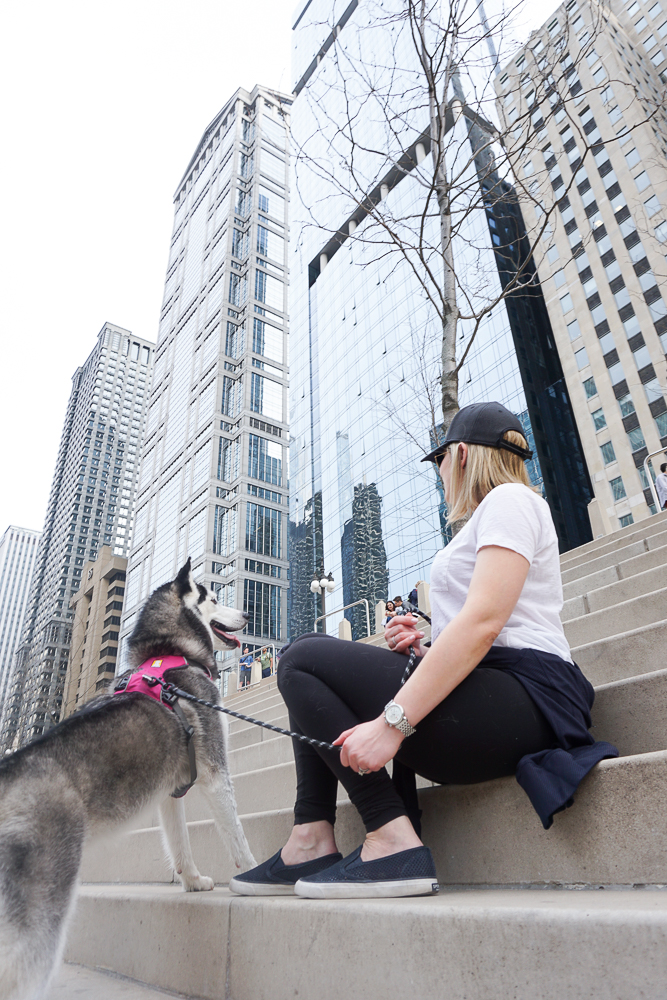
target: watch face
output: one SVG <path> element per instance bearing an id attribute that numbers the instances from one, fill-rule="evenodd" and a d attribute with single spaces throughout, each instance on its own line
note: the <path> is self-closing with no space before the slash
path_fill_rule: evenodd
<path id="1" fill-rule="evenodd" d="M 385 715 L 386 721 L 391 725 L 395 725 L 401 721 L 403 717 L 403 710 L 398 704 L 391 704 L 386 708 Z"/>

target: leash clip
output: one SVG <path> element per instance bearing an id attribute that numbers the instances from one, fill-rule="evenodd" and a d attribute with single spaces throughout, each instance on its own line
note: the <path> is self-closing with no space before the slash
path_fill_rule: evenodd
<path id="1" fill-rule="evenodd" d="M 176 689 L 174 685 L 166 682 L 162 679 L 156 679 L 156 683 L 160 683 L 162 689 L 160 694 L 160 698 L 162 702 L 169 706 L 174 706 L 177 701 Z"/>

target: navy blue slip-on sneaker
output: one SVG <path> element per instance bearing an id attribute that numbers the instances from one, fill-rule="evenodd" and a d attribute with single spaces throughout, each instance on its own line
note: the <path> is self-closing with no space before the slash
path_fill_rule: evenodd
<path id="1" fill-rule="evenodd" d="M 360 861 L 361 847 L 323 872 L 301 877 L 295 886 L 295 893 L 300 896 L 314 898 L 354 898 L 395 897 L 434 894 L 439 891 L 435 867 L 431 852 L 427 847 L 422 846 L 367 862 Z"/>
<path id="2" fill-rule="evenodd" d="M 256 867 L 231 879 L 229 883 L 229 889 L 237 894 L 248 895 L 270 895 L 293 894 L 295 884 L 300 878 L 316 874 L 335 864 L 342 859 L 342 855 L 337 853 L 295 865 L 286 865 L 282 862 L 280 850 L 274 856 Z"/>

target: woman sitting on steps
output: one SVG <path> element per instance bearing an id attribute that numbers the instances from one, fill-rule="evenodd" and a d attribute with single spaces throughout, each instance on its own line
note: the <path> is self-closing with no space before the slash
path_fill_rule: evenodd
<path id="1" fill-rule="evenodd" d="M 450 522 L 470 519 L 435 559 L 431 570 L 432 646 L 424 651 L 415 617 L 393 617 L 385 629 L 389 650 L 318 634 L 301 636 L 283 652 L 278 671 L 278 686 L 289 710 L 291 730 L 340 746 L 340 753 L 294 741 L 297 781 L 294 828 L 285 846 L 274 857 L 230 882 L 232 892 L 249 895 L 288 893 L 320 898 L 418 895 L 437 891 L 437 878 L 430 850 L 422 845 L 414 782 L 404 780 L 412 771 L 438 784 L 469 784 L 515 773 L 547 829 L 554 814 L 570 805 L 579 782 L 600 759 L 618 755 L 615 746 L 595 742 L 588 731 L 594 691 L 572 660 L 559 615 L 563 604 L 557 537 L 547 503 L 530 486 L 523 461 L 532 457 L 518 419 L 497 402 L 465 406 L 453 420 L 444 443 L 424 458 L 436 463 L 443 481 Z M 344 860 L 337 851 L 334 832 L 338 780 L 343 785 L 367 828 L 364 843 Z M 417 652 L 417 668 L 401 687 L 410 646 Z M 384 767 L 394 759 L 393 781 Z"/>

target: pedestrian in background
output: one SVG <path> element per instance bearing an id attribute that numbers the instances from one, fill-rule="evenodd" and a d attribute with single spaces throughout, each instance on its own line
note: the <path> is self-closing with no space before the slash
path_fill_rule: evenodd
<path id="1" fill-rule="evenodd" d="M 389 599 L 386 603 L 386 612 L 382 622 L 384 628 L 392 619 L 396 613 L 394 602 Z"/>
<path id="2" fill-rule="evenodd" d="M 399 595 L 394 598 L 393 602 L 395 606 L 395 611 L 396 615 L 404 615 L 408 613 L 408 610 L 403 606 L 402 597 Z"/>
<path id="3" fill-rule="evenodd" d="M 260 656 L 261 672 L 262 678 L 266 678 L 271 676 L 272 668 L 272 659 L 266 647 L 264 647 L 261 652 Z"/>
<path id="4" fill-rule="evenodd" d="M 661 511 L 667 506 L 667 463 L 663 463 L 660 467 L 660 474 L 656 477 L 656 481 L 655 483 Z"/>
<path id="5" fill-rule="evenodd" d="M 248 645 L 243 650 L 243 655 L 240 661 L 239 687 L 247 687 L 251 679 L 253 656 L 250 652 Z"/>

